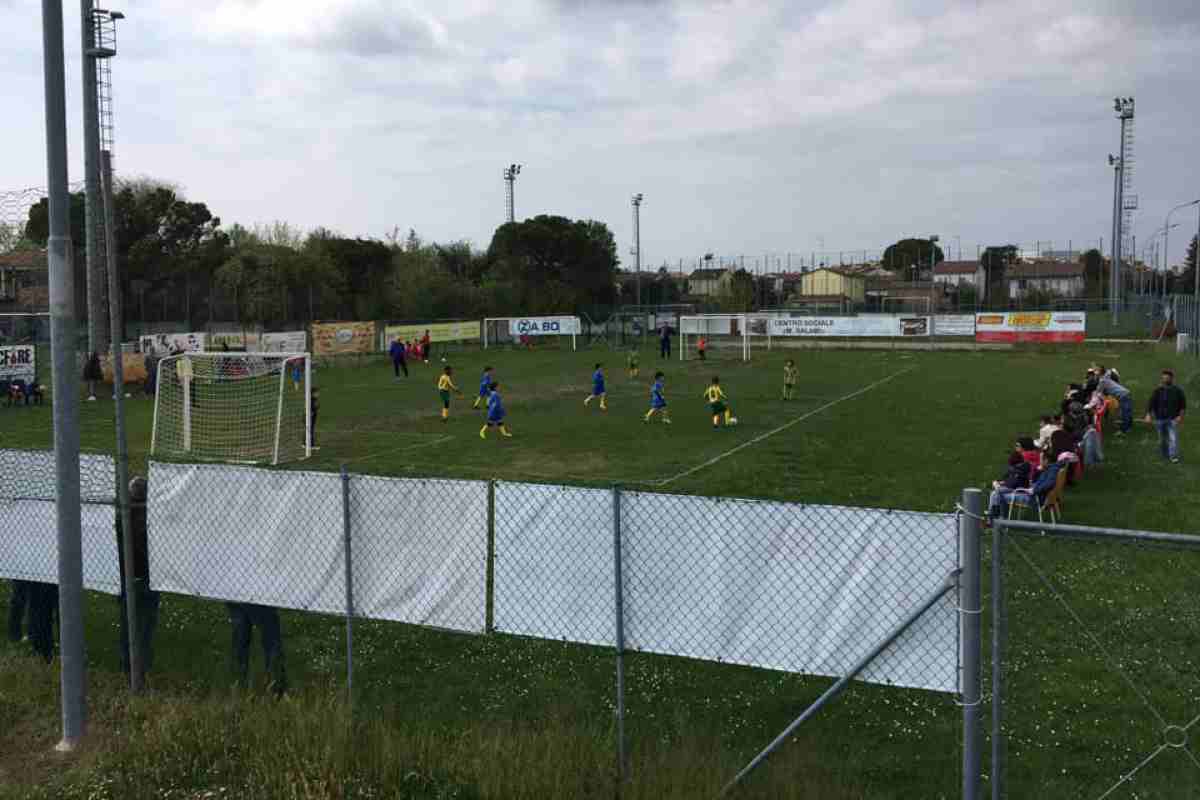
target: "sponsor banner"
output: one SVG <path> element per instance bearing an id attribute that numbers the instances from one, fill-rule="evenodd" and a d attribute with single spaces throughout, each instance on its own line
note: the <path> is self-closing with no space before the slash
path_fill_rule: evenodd
<path id="1" fill-rule="evenodd" d="M 0 346 L 0 380 L 10 381 L 19 379 L 27 382 L 32 382 L 36 375 L 35 361 L 36 357 L 36 349 L 34 345 Z"/>
<path id="2" fill-rule="evenodd" d="M 1086 337 L 1086 314 L 1082 312 L 1010 312 L 1006 313 L 981 313 L 976 315 L 976 341 L 981 342 L 997 342 L 1082 343 Z"/>
<path id="3" fill-rule="evenodd" d="M 125 384 L 141 383 L 145 381 L 147 377 L 145 362 L 145 356 L 139 353 L 122 352 L 123 378 Z M 114 382 L 111 354 L 104 357 L 102 365 L 103 380 L 108 383 Z"/>
<path id="4" fill-rule="evenodd" d="M 141 352 L 159 357 L 169 355 L 177 350 L 185 352 L 200 352 L 206 350 L 207 334 L 200 332 L 195 333 L 161 334 L 148 335 L 140 337 L 139 342 Z"/>
<path id="5" fill-rule="evenodd" d="M 974 337 L 976 332 L 976 314 L 962 314 L 960 315 L 938 315 L 932 318 L 933 330 L 933 336 L 957 336 Z"/>
<path id="6" fill-rule="evenodd" d="M 330 355 L 375 352 L 375 324 L 371 322 L 336 322 L 334 323 L 316 323 L 312 325 L 313 349 L 316 355 Z"/>
<path id="7" fill-rule="evenodd" d="M 259 349 L 260 337 L 257 332 L 222 331 L 207 334 L 205 345 L 208 350 L 213 351 L 234 350 L 255 351 Z"/>
<path id="8" fill-rule="evenodd" d="M 780 337 L 881 337 L 926 336 L 929 332 L 929 318 L 886 315 L 869 315 L 854 317 L 774 317 L 768 320 L 768 330 L 771 336 Z"/>
<path id="9" fill-rule="evenodd" d="M 307 335 L 305 331 L 288 331 L 286 332 L 263 333 L 259 340 L 259 351 L 271 353 L 302 353 L 307 352 Z"/>
<path id="10" fill-rule="evenodd" d="M 580 334 L 580 321 L 578 317 L 533 317 L 531 318 L 514 318 L 509 321 L 509 331 L 512 336 L 546 336 Z"/>
<path id="11" fill-rule="evenodd" d="M 383 348 L 386 352 L 392 341 L 398 338 L 402 341 L 419 341 L 428 330 L 432 343 L 467 341 L 478 341 L 481 337 L 481 325 L 479 321 L 468 321 L 404 325 L 386 325 Z"/>

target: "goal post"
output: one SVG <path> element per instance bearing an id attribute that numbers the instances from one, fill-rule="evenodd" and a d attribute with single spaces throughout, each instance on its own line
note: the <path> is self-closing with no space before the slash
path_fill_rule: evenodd
<path id="1" fill-rule="evenodd" d="M 279 464 L 308 458 L 312 451 L 312 361 L 307 353 L 279 353 L 190 352 L 164 357 L 158 365 L 152 433 L 151 454 L 158 457 L 227 462 Z"/>
<path id="2" fill-rule="evenodd" d="M 484 318 L 482 328 L 482 345 L 484 349 L 506 346 L 532 346 L 536 344 L 563 345 L 568 341 L 572 352 L 577 350 L 577 338 L 582 332 L 582 324 L 579 316 L 567 315 L 550 316 Z"/>
<path id="3" fill-rule="evenodd" d="M 682 316 L 679 320 L 680 345 L 678 349 L 680 360 L 733 359 L 743 361 L 750 361 L 750 334 L 747 314 L 707 314 Z"/>

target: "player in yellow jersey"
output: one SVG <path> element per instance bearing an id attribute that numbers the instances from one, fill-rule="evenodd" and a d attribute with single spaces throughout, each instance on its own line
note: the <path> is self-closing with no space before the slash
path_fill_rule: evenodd
<path id="1" fill-rule="evenodd" d="M 784 381 L 782 397 L 783 400 L 789 400 L 793 399 L 793 394 L 798 378 L 798 371 L 793 360 L 789 359 L 785 362 L 784 373 Z"/>
<path id="2" fill-rule="evenodd" d="M 720 426 L 723 414 L 725 424 L 729 425 L 733 417 L 732 411 L 727 402 L 727 398 L 720 385 L 719 377 L 714 376 L 710 384 L 706 389 L 703 394 L 709 405 L 709 409 L 712 416 L 714 430 Z"/>
<path id="3" fill-rule="evenodd" d="M 441 417 L 443 422 L 448 422 L 451 394 L 452 391 L 460 396 L 463 394 L 452 381 L 452 369 L 449 365 L 444 368 L 443 374 L 439 377 L 437 386 L 442 403 Z"/>

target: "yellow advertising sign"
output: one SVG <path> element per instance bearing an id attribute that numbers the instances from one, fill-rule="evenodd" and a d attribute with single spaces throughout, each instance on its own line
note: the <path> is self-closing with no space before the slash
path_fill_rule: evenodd
<path id="1" fill-rule="evenodd" d="M 147 376 L 145 365 L 145 356 L 139 353 L 122 353 L 123 369 L 123 379 L 126 384 L 145 382 Z M 108 383 L 112 383 L 114 379 L 111 354 L 103 358 L 102 367 L 103 380 Z"/>
<path id="2" fill-rule="evenodd" d="M 481 337 L 481 322 L 469 321 L 407 325 L 390 325 L 385 327 L 384 351 L 397 338 L 404 342 L 420 340 L 428 330 L 432 342 L 478 341 Z"/>
<path id="3" fill-rule="evenodd" d="M 357 353 L 372 353 L 375 349 L 375 324 L 371 322 L 335 322 L 333 323 L 313 323 L 312 328 L 313 352 L 318 355 L 331 355 Z"/>
<path id="4" fill-rule="evenodd" d="M 1010 313 L 1008 316 L 1008 323 L 1011 327 L 1023 329 L 1046 329 L 1050 324 L 1052 316 L 1050 312 L 1042 312 L 1040 313 Z"/>

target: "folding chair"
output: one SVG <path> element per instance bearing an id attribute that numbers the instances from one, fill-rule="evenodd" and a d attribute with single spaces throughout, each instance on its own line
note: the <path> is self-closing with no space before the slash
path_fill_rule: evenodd
<path id="1" fill-rule="evenodd" d="M 1061 517 L 1062 498 L 1064 494 L 1069 471 L 1069 467 L 1061 467 L 1056 475 L 1054 487 L 1047 493 L 1044 500 L 1039 500 L 1030 489 L 1019 489 L 1009 496 L 1009 506 L 1007 518 L 1014 519 L 1014 513 L 1018 508 L 1022 513 L 1025 508 L 1033 508 L 1037 510 L 1039 522 L 1045 522 L 1044 514 L 1048 511 L 1050 519 L 1050 524 L 1056 524 Z"/>

